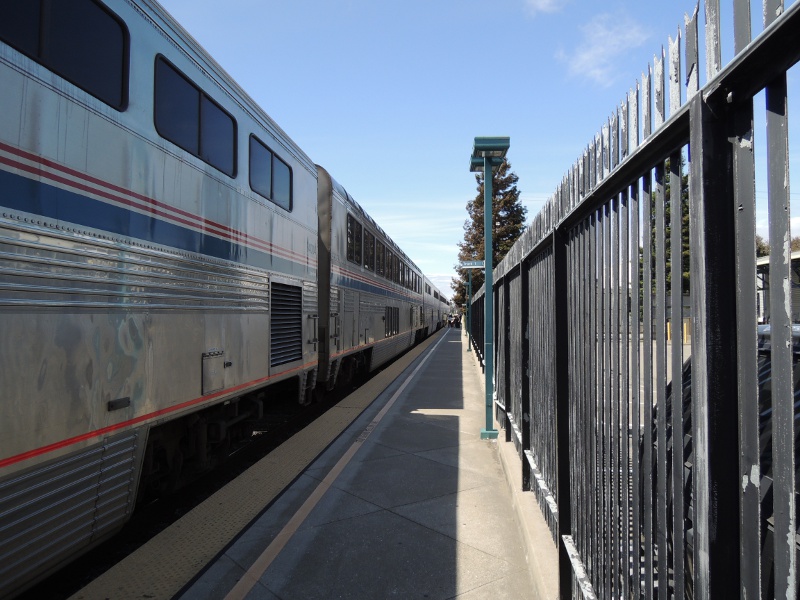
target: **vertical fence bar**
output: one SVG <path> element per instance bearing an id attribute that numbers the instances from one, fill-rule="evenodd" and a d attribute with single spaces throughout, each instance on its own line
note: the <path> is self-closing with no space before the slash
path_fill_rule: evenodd
<path id="1" fill-rule="evenodd" d="M 682 356 L 683 334 L 682 329 L 683 229 L 681 152 L 677 152 L 670 155 L 669 186 L 671 265 L 671 337 L 672 443 L 672 541 L 674 584 L 674 597 L 678 600 L 684 599 L 685 584 L 684 577 L 684 512 L 683 477 L 684 463 L 683 440 L 683 397 Z"/>
<path id="2" fill-rule="evenodd" d="M 708 81 L 714 78 L 719 72 L 721 68 L 720 19 L 720 15 L 719 0 L 705 0 L 706 44 L 706 76 Z"/>
<path id="3" fill-rule="evenodd" d="M 612 558 L 613 592 L 617 598 L 622 594 L 620 584 L 624 576 L 621 570 L 624 563 L 622 556 L 624 536 L 622 526 L 623 521 L 622 510 L 622 456 L 620 452 L 621 427 L 620 372 L 620 296 L 619 292 L 620 252 L 619 233 L 620 229 L 619 196 L 615 194 L 610 201 L 611 218 L 609 223 L 610 237 L 610 255 L 609 268 L 610 284 L 606 291 L 610 296 L 611 321 L 608 333 L 610 348 L 611 367 L 608 371 L 611 381 L 610 399 L 611 403 L 611 465 L 613 533 L 614 533 Z"/>
<path id="4" fill-rule="evenodd" d="M 530 429 L 531 415 L 530 372 L 531 368 L 530 359 L 530 347 L 532 333 L 530 323 L 529 288 L 529 274 L 530 264 L 529 260 L 522 260 L 520 270 L 520 292 L 521 312 L 519 322 L 521 329 L 520 337 L 522 354 L 521 361 L 521 411 L 522 417 L 520 425 L 522 440 L 522 490 L 532 490 L 533 483 L 530 464 L 526 457 L 526 452 L 532 452 Z"/>
<path id="5" fill-rule="evenodd" d="M 583 388 L 584 373 L 573 371 L 573 379 L 571 383 L 570 396 L 574 404 L 574 425 L 576 429 L 574 439 L 578 443 L 574 470 L 579 474 L 580 480 L 578 494 L 580 504 L 573 523 L 577 525 L 579 521 L 583 521 L 580 526 L 580 551 L 587 568 L 591 568 L 591 548 L 590 544 L 591 530 L 591 522 L 588 517 L 591 509 L 589 500 L 593 491 L 589 479 L 588 458 L 590 454 L 587 445 L 585 412 L 586 408 L 586 398 Z M 570 267 L 573 272 L 572 283 L 573 297 L 571 301 L 571 310 L 574 333 L 572 340 L 574 344 L 574 365 L 580 365 L 584 359 L 586 342 L 582 335 L 585 327 L 584 314 L 585 287 L 583 283 L 585 271 L 582 267 L 583 259 L 581 252 L 585 236 L 582 222 L 572 230 L 570 246 Z"/>
<path id="6" fill-rule="evenodd" d="M 511 376 L 512 361 L 511 346 L 511 274 L 507 272 L 502 277 L 498 290 L 498 294 L 501 298 L 502 306 L 502 314 L 498 314 L 498 320 L 501 321 L 502 333 L 501 342 L 503 347 L 498 349 L 498 355 L 501 351 L 504 356 L 498 356 L 498 362 L 502 361 L 497 367 L 498 376 L 502 367 L 502 397 L 500 401 L 503 409 L 497 414 L 497 420 L 502 422 L 502 426 L 505 430 L 505 441 L 509 443 L 512 439 L 512 430 L 510 419 L 513 414 L 515 401 L 512 397 Z M 517 356 L 516 352 L 513 356 Z"/>
<path id="7" fill-rule="evenodd" d="M 642 479 L 639 447 L 641 438 L 640 419 L 641 386 L 640 318 L 639 272 L 640 258 L 639 250 L 640 226 L 639 185 L 638 181 L 630 186 L 630 277 L 631 289 L 630 331 L 631 341 L 630 365 L 631 431 L 630 451 L 632 466 L 632 529 L 631 533 L 632 543 L 632 569 L 631 580 L 632 596 L 636 598 L 641 597 L 642 587 L 640 582 L 642 563 L 641 554 L 642 532 L 641 519 L 642 501 Z"/>
<path id="8" fill-rule="evenodd" d="M 591 568 L 592 584 L 595 590 L 603 590 L 602 577 L 604 565 L 603 555 L 605 531 L 603 527 L 603 503 L 601 470 L 602 466 L 602 450 L 599 426 L 601 416 L 600 389 L 597 378 L 599 363 L 598 343 L 599 335 L 599 323 L 598 280 L 599 274 L 597 246 L 597 234 L 598 222 L 597 211 L 592 211 L 588 221 L 589 289 L 590 325 L 587 341 L 589 345 L 589 370 L 587 376 L 589 399 L 590 417 L 587 422 L 590 426 L 592 459 L 591 464 L 594 494 L 593 499 L 593 508 L 594 516 L 592 537 L 594 545 Z"/>
<path id="9" fill-rule="evenodd" d="M 699 5 L 694 11 L 692 17 L 685 16 L 685 28 L 686 38 L 685 53 L 687 98 L 689 98 L 698 92 L 699 88 L 699 66 L 698 37 L 698 26 L 697 21 Z"/>
<path id="10" fill-rule="evenodd" d="M 653 414 L 653 333 L 652 306 L 653 302 L 652 285 L 652 267 L 653 231 L 651 225 L 653 201 L 652 196 L 652 175 L 649 171 L 642 179 L 642 195 L 644 206 L 644 212 L 642 221 L 643 231 L 643 341 L 643 361 L 642 372 L 643 376 L 644 412 L 643 418 L 642 499 L 644 510 L 643 524 L 644 528 L 644 578 L 645 598 L 649 600 L 653 598 L 655 580 L 654 567 L 654 508 Z"/>
<path id="11" fill-rule="evenodd" d="M 559 561 L 559 586 L 561 600 L 571 600 L 573 575 L 571 562 L 567 549 L 567 540 L 572 534 L 572 522 L 570 478 L 572 467 L 570 460 L 569 383 L 569 342 L 567 336 L 557 334 L 554 338 L 556 391 L 555 396 L 556 412 L 557 468 L 558 535 Z M 554 331 L 566 331 L 569 323 L 568 292 L 567 237 L 563 229 L 556 228 L 552 235 L 553 253 L 554 297 Z"/>
<path id="12" fill-rule="evenodd" d="M 622 511 L 623 519 L 621 524 L 623 535 L 621 574 L 622 578 L 622 597 L 630 598 L 630 570 L 633 564 L 631 552 L 632 542 L 630 532 L 631 524 L 630 503 L 631 485 L 630 472 L 631 464 L 630 460 L 629 389 L 629 370 L 630 328 L 629 309 L 630 305 L 629 286 L 629 238 L 628 189 L 624 188 L 620 197 L 620 227 L 619 288 L 621 325 L 620 330 L 621 347 L 620 362 L 620 401 L 622 413 L 620 420 L 620 437 L 619 450 L 622 462 Z M 619 107 L 620 119 L 620 158 L 624 161 L 628 154 L 629 143 L 629 97 Z"/>
<path id="13" fill-rule="evenodd" d="M 742 598 L 761 600 L 761 505 L 758 382 L 755 234 L 756 230 L 755 173 L 753 139 L 754 119 L 753 100 L 749 100 L 733 108 L 732 134 L 734 181 L 734 201 L 736 208 L 737 329 L 739 333 L 737 346 L 739 427 L 739 479 L 744 482 L 741 491 L 740 526 L 742 551 L 740 560 Z M 751 42 L 751 17 L 749 0 L 734 0 L 734 50 L 737 55 Z"/>
<path id="14" fill-rule="evenodd" d="M 661 161 L 655 168 L 655 248 L 654 252 L 655 264 L 655 313 L 654 317 L 655 341 L 655 372 L 654 383 L 656 403 L 656 428 L 657 464 L 656 477 L 657 486 L 656 503 L 656 511 L 658 595 L 660 600 L 667 600 L 669 587 L 668 580 L 669 564 L 668 555 L 667 490 L 667 453 L 666 366 L 666 343 L 665 336 L 666 314 L 666 263 L 665 214 L 666 194 L 664 165 Z"/>
<path id="15" fill-rule="evenodd" d="M 630 281 L 636 283 L 632 291 L 631 313 L 632 317 L 631 389 L 632 417 L 631 453 L 633 464 L 633 491 L 632 514 L 633 561 L 632 584 L 634 597 L 642 597 L 641 571 L 643 566 L 641 546 L 642 542 L 642 474 L 639 449 L 640 441 L 640 409 L 641 395 L 640 384 L 641 363 L 640 326 L 639 311 L 641 306 L 639 293 L 640 235 L 640 224 L 639 181 L 631 185 L 631 248 Z M 631 125 L 630 129 L 632 150 L 638 149 L 640 140 L 639 123 L 639 103 L 640 85 L 637 81 L 636 89 L 629 92 Z"/>
<path id="16" fill-rule="evenodd" d="M 629 235 L 628 192 L 626 188 L 621 194 L 620 209 L 620 246 L 618 292 L 620 300 L 619 310 L 621 319 L 620 328 L 620 389 L 619 398 L 621 406 L 619 451 L 621 459 L 622 497 L 622 537 L 623 545 L 621 549 L 622 589 L 623 598 L 630 598 L 630 570 L 633 564 L 631 556 L 632 540 L 630 534 L 631 519 L 630 510 L 631 484 L 630 477 L 630 461 L 631 451 L 630 446 L 629 401 L 630 397 L 629 382 L 630 317 L 629 312 L 630 301 L 629 274 Z"/>
<path id="17" fill-rule="evenodd" d="M 664 123 L 666 119 L 666 109 L 665 86 L 664 74 L 665 52 L 662 46 L 661 56 L 656 58 L 654 62 L 654 130 L 658 130 Z"/>
<path id="18" fill-rule="evenodd" d="M 670 116 L 674 116 L 681 106 L 681 78 L 680 47 L 681 35 L 679 30 L 675 39 L 669 38 L 669 54 L 670 58 L 669 65 L 669 93 L 670 99 L 669 104 Z"/>
<path id="19" fill-rule="evenodd" d="M 749 101 L 733 110 L 733 132 L 734 201 L 736 208 L 737 325 L 738 336 L 737 361 L 740 367 L 737 371 L 739 394 L 738 392 L 740 450 L 739 459 L 739 480 L 743 482 L 741 493 L 740 525 L 742 549 L 740 565 L 742 570 L 742 595 L 748 599 L 759 600 L 761 596 L 760 583 L 760 546 L 761 542 L 759 417 L 757 355 L 756 263 L 755 234 L 756 230 L 755 199 L 755 172 L 753 148 L 753 102 Z"/>
<path id="20" fill-rule="evenodd" d="M 610 295 L 606 292 L 610 287 L 610 225 L 611 219 L 609 202 L 606 202 L 601 209 L 601 236 L 600 240 L 601 264 L 601 284 L 598 290 L 601 304 L 602 324 L 600 335 L 602 358 L 601 366 L 598 372 L 601 388 L 602 405 L 603 473 L 604 518 L 606 535 L 604 559 L 605 597 L 612 598 L 613 548 L 615 541 L 613 515 L 613 487 L 611 481 L 613 466 L 611 435 L 612 428 L 611 417 L 611 378 L 607 376 L 611 368 L 611 343 L 610 339 L 611 327 L 610 323 L 611 315 Z"/>
<path id="21" fill-rule="evenodd" d="M 796 598 L 796 556 L 795 545 L 796 523 L 794 447 L 794 407 L 792 361 L 790 225 L 788 141 L 787 83 L 785 74 L 766 87 L 769 226 L 771 248 L 770 261 L 770 307 L 772 358 L 772 453 L 775 542 L 775 598 Z"/>
<path id="22" fill-rule="evenodd" d="M 731 184 L 732 163 L 725 124 L 706 103 L 700 93 L 690 99 L 690 238 L 692 285 L 691 289 L 693 324 L 692 381 L 693 504 L 694 510 L 693 554 L 695 579 L 694 598 L 701 600 L 713 598 L 735 598 L 740 594 L 739 497 L 738 462 L 730 459 L 738 454 L 738 419 L 730 407 L 731 399 L 737 397 L 736 378 L 730 375 L 737 372 L 736 356 L 737 332 L 731 325 L 736 319 L 735 304 L 729 301 L 735 296 L 735 231 Z"/>
<path id="23" fill-rule="evenodd" d="M 592 417 L 590 404 L 591 396 L 587 379 L 590 372 L 589 360 L 590 314 L 589 295 L 591 271 L 588 256 L 588 221 L 584 220 L 579 224 L 578 259 L 578 270 L 586 275 L 578 280 L 580 300 L 579 331 L 582 373 L 580 373 L 580 387 L 576 392 L 580 396 L 581 408 L 582 444 L 584 451 L 584 460 L 582 464 L 584 475 L 584 488 L 583 502 L 586 525 L 583 533 L 589 538 L 583 542 L 583 550 L 589 572 L 593 571 L 595 547 L 593 525 L 596 519 L 594 509 L 594 496 L 592 460 L 593 460 L 591 427 L 589 425 Z"/>

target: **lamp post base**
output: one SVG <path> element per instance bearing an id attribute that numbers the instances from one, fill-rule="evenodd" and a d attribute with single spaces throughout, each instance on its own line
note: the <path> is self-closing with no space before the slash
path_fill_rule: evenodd
<path id="1" fill-rule="evenodd" d="M 492 430 L 482 429 L 481 432 L 481 439 L 497 439 L 498 435 L 498 430 L 490 429 Z"/>

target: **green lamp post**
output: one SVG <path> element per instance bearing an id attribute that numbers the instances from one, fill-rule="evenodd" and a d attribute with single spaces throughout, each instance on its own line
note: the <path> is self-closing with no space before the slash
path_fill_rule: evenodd
<path id="1" fill-rule="evenodd" d="M 492 169 L 501 165 L 510 145 L 510 137 L 475 137 L 470 163 L 470 172 L 484 172 L 484 214 L 485 252 L 484 338 L 485 389 L 486 425 L 481 431 L 481 439 L 497 439 L 498 431 L 493 428 L 493 398 L 494 394 L 493 383 L 494 368 L 493 361 L 493 295 L 492 232 Z"/>

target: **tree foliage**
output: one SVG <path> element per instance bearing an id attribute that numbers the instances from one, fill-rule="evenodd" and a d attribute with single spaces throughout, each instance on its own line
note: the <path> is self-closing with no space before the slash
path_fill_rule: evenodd
<path id="1" fill-rule="evenodd" d="M 492 172 L 492 207 L 493 213 L 492 224 L 492 268 L 500 262 L 523 232 L 527 210 L 521 203 L 517 186 L 518 176 L 512 172 L 510 163 L 505 158 L 502 165 Z M 484 235 L 484 179 L 483 172 L 476 173 L 477 195 L 467 205 L 468 218 L 464 224 L 464 241 L 459 243 L 459 263 L 466 261 L 485 260 Z M 458 305 L 465 305 L 467 297 L 468 270 L 459 268 L 455 264 L 457 275 L 452 281 L 454 292 L 453 300 Z M 484 273 L 477 269 L 472 269 L 472 292 L 476 292 L 484 283 Z"/>

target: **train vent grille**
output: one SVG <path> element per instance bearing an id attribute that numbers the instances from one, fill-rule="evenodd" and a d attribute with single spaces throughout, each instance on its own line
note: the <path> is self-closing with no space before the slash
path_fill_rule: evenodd
<path id="1" fill-rule="evenodd" d="M 302 359 L 302 288 L 273 282 L 272 286 L 271 307 L 271 354 L 270 363 L 271 367 Z"/>

